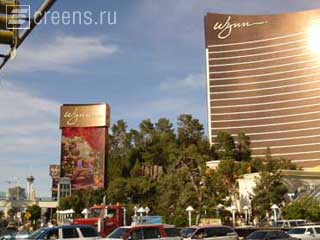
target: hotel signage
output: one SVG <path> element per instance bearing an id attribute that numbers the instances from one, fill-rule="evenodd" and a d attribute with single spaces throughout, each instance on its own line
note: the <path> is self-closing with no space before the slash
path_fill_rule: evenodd
<path id="1" fill-rule="evenodd" d="M 95 105 L 65 105 L 61 106 L 60 113 L 60 128 L 69 127 L 109 127 L 110 123 L 110 107 L 106 104 L 99 104 Z"/>
<path id="2" fill-rule="evenodd" d="M 225 39 L 229 37 L 234 29 L 243 28 L 253 27 L 253 26 L 266 24 L 269 22 L 267 21 L 252 22 L 248 21 L 238 22 L 233 22 L 232 18 L 233 17 L 229 16 L 222 22 L 217 21 L 214 25 L 213 28 L 213 30 L 218 31 L 218 33 L 217 35 L 219 39 Z"/>

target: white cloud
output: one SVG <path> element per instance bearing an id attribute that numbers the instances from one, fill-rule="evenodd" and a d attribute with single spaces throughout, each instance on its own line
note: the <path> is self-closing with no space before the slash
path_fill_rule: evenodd
<path id="1" fill-rule="evenodd" d="M 0 107 L 1 111 L 0 118 L 0 125 L 2 126 L 0 130 L 0 154 L 12 152 L 16 153 L 31 152 L 35 152 L 51 148 L 53 143 L 57 143 L 56 138 L 55 138 L 59 132 L 58 117 L 59 103 L 35 96 L 26 90 L 19 88 L 11 83 L 3 83 L 0 87 Z"/>
<path id="2" fill-rule="evenodd" d="M 16 58 L 8 67 L 11 71 L 26 72 L 44 71 L 57 72 L 80 72 L 84 64 L 89 63 L 97 59 L 104 58 L 118 51 L 118 47 L 115 45 L 107 43 L 105 38 L 101 36 L 87 37 L 79 37 L 63 35 L 59 35 L 48 42 L 48 39 L 44 39 L 40 42 L 34 42 L 24 45 L 19 50 Z"/>
<path id="3" fill-rule="evenodd" d="M 172 90 L 184 91 L 188 90 L 203 89 L 205 85 L 205 78 L 204 74 L 189 74 L 188 76 L 183 79 L 179 80 L 163 81 L 165 82 L 160 83 L 160 89 L 165 91 Z"/>
<path id="4" fill-rule="evenodd" d="M 50 179 L 48 169 L 50 163 L 59 163 L 60 147 L 59 141 L 60 137 L 58 114 L 60 103 L 37 96 L 28 90 L 7 82 L 3 82 L 0 86 L 0 108 L 1 112 L 0 117 L 0 170 L 0 190 L 4 190 L 7 188 L 6 181 L 16 180 L 22 187 L 26 186 L 25 178 L 32 173 L 36 178 L 36 182 L 37 190 L 41 196 L 49 194 L 50 186 Z"/>

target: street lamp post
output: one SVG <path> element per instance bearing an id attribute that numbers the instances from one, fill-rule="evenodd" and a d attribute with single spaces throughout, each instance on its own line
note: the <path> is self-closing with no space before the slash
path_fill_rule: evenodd
<path id="1" fill-rule="evenodd" d="M 274 215 L 274 222 L 278 221 L 277 220 L 277 210 L 280 208 L 275 204 L 274 203 L 271 207 L 272 210 Z"/>
<path id="2" fill-rule="evenodd" d="M 141 215 L 139 216 L 142 217 L 144 212 L 145 212 L 145 209 L 142 207 L 140 207 L 137 212 Z"/>
<path id="3" fill-rule="evenodd" d="M 232 216 L 233 226 L 235 226 L 236 222 L 235 216 L 237 208 L 233 205 L 231 206 Z"/>
<path id="4" fill-rule="evenodd" d="M 205 204 L 203 207 L 205 216 L 207 216 L 207 206 Z"/>
<path id="5" fill-rule="evenodd" d="M 246 204 L 243 208 L 243 210 L 245 214 L 245 222 L 247 226 L 248 223 L 248 211 L 249 209 L 247 205 Z"/>
<path id="6" fill-rule="evenodd" d="M 72 218 L 74 213 L 76 212 L 72 209 L 70 209 L 69 214 L 69 218 Z"/>
<path id="7" fill-rule="evenodd" d="M 192 224 L 192 219 L 191 216 L 192 218 L 191 214 L 194 210 L 195 209 L 191 206 L 188 206 L 186 209 L 186 210 L 188 213 L 189 226 L 193 225 Z"/>
<path id="8" fill-rule="evenodd" d="M 138 207 L 136 206 L 134 206 L 134 215 L 133 219 L 134 225 L 137 224 L 137 215 Z"/>
<path id="9" fill-rule="evenodd" d="M 139 219 L 139 220 L 140 225 L 143 221 L 143 214 L 145 211 L 146 210 L 142 207 L 140 207 L 137 212 L 140 214 Z"/>
<path id="10" fill-rule="evenodd" d="M 136 206 L 134 206 L 134 215 L 138 215 L 137 214 L 138 207 Z"/>
<path id="11" fill-rule="evenodd" d="M 222 210 L 224 207 L 224 205 L 220 204 L 219 204 L 215 207 L 216 213 L 216 217 L 219 218 L 219 214 L 221 208 Z"/>
<path id="12" fill-rule="evenodd" d="M 147 205 L 144 209 L 144 210 L 146 214 L 147 216 L 150 211 L 149 207 Z"/>
<path id="13" fill-rule="evenodd" d="M 126 209 L 127 208 L 123 207 L 123 216 L 124 214 L 123 221 L 123 225 L 126 226 Z"/>
<path id="14" fill-rule="evenodd" d="M 87 219 L 89 215 L 90 211 L 90 210 L 86 208 L 81 212 L 84 216 L 86 220 Z"/>

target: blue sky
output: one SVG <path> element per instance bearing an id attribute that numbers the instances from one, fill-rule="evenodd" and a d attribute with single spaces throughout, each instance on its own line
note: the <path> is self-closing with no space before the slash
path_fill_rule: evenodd
<path id="1" fill-rule="evenodd" d="M 136 128 L 141 120 L 149 118 L 155 121 L 161 117 L 170 118 L 173 122 L 180 113 L 191 113 L 206 126 L 205 54 L 203 17 L 208 12 L 247 14 L 263 14 L 280 13 L 318 8 L 320 7 L 320 1 L 308 0 L 254 0 L 137 0 L 63 0 L 58 0 L 52 11 L 57 11 L 61 14 L 65 11 L 91 11 L 94 17 L 99 17 L 99 11 L 116 12 L 116 24 L 87 25 L 73 24 L 66 25 L 50 23 L 39 25 L 19 50 L 17 58 L 9 63 L 0 74 L 0 190 L 5 190 L 9 185 L 6 181 L 15 181 L 22 186 L 26 186 L 25 178 L 31 173 L 36 177 L 35 186 L 39 196 L 49 196 L 50 184 L 48 165 L 59 163 L 60 154 L 59 105 L 65 103 L 87 103 L 106 102 L 110 104 L 112 123 L 123 118 L 131 128 Z M 33 12 L 42 1 L 38 0 L 23 0 L 24 4 L 31 4 Z"/>

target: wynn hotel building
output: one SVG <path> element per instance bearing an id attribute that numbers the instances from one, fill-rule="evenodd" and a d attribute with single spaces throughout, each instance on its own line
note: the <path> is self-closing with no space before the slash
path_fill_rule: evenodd
<path id="1" fill-rule="evenodd" d="M 208 112 L 209 132 L 210 141 L 213 143 L 218 131 L 224 130 L 236 136 L 239 132 L 243 132 L 250 136 L 253 153 L 253 157 L 263 157 L 268 146 L 271 150 L 272 156 L 289 159 L 304 167 L 314 167 L 320 165 L 320 9 L 302 12 L 274 15 L 259 15 L 255 16 L 231 15 L 208 13 L 205 18 L 206 61 L 207 69 Z"/>

